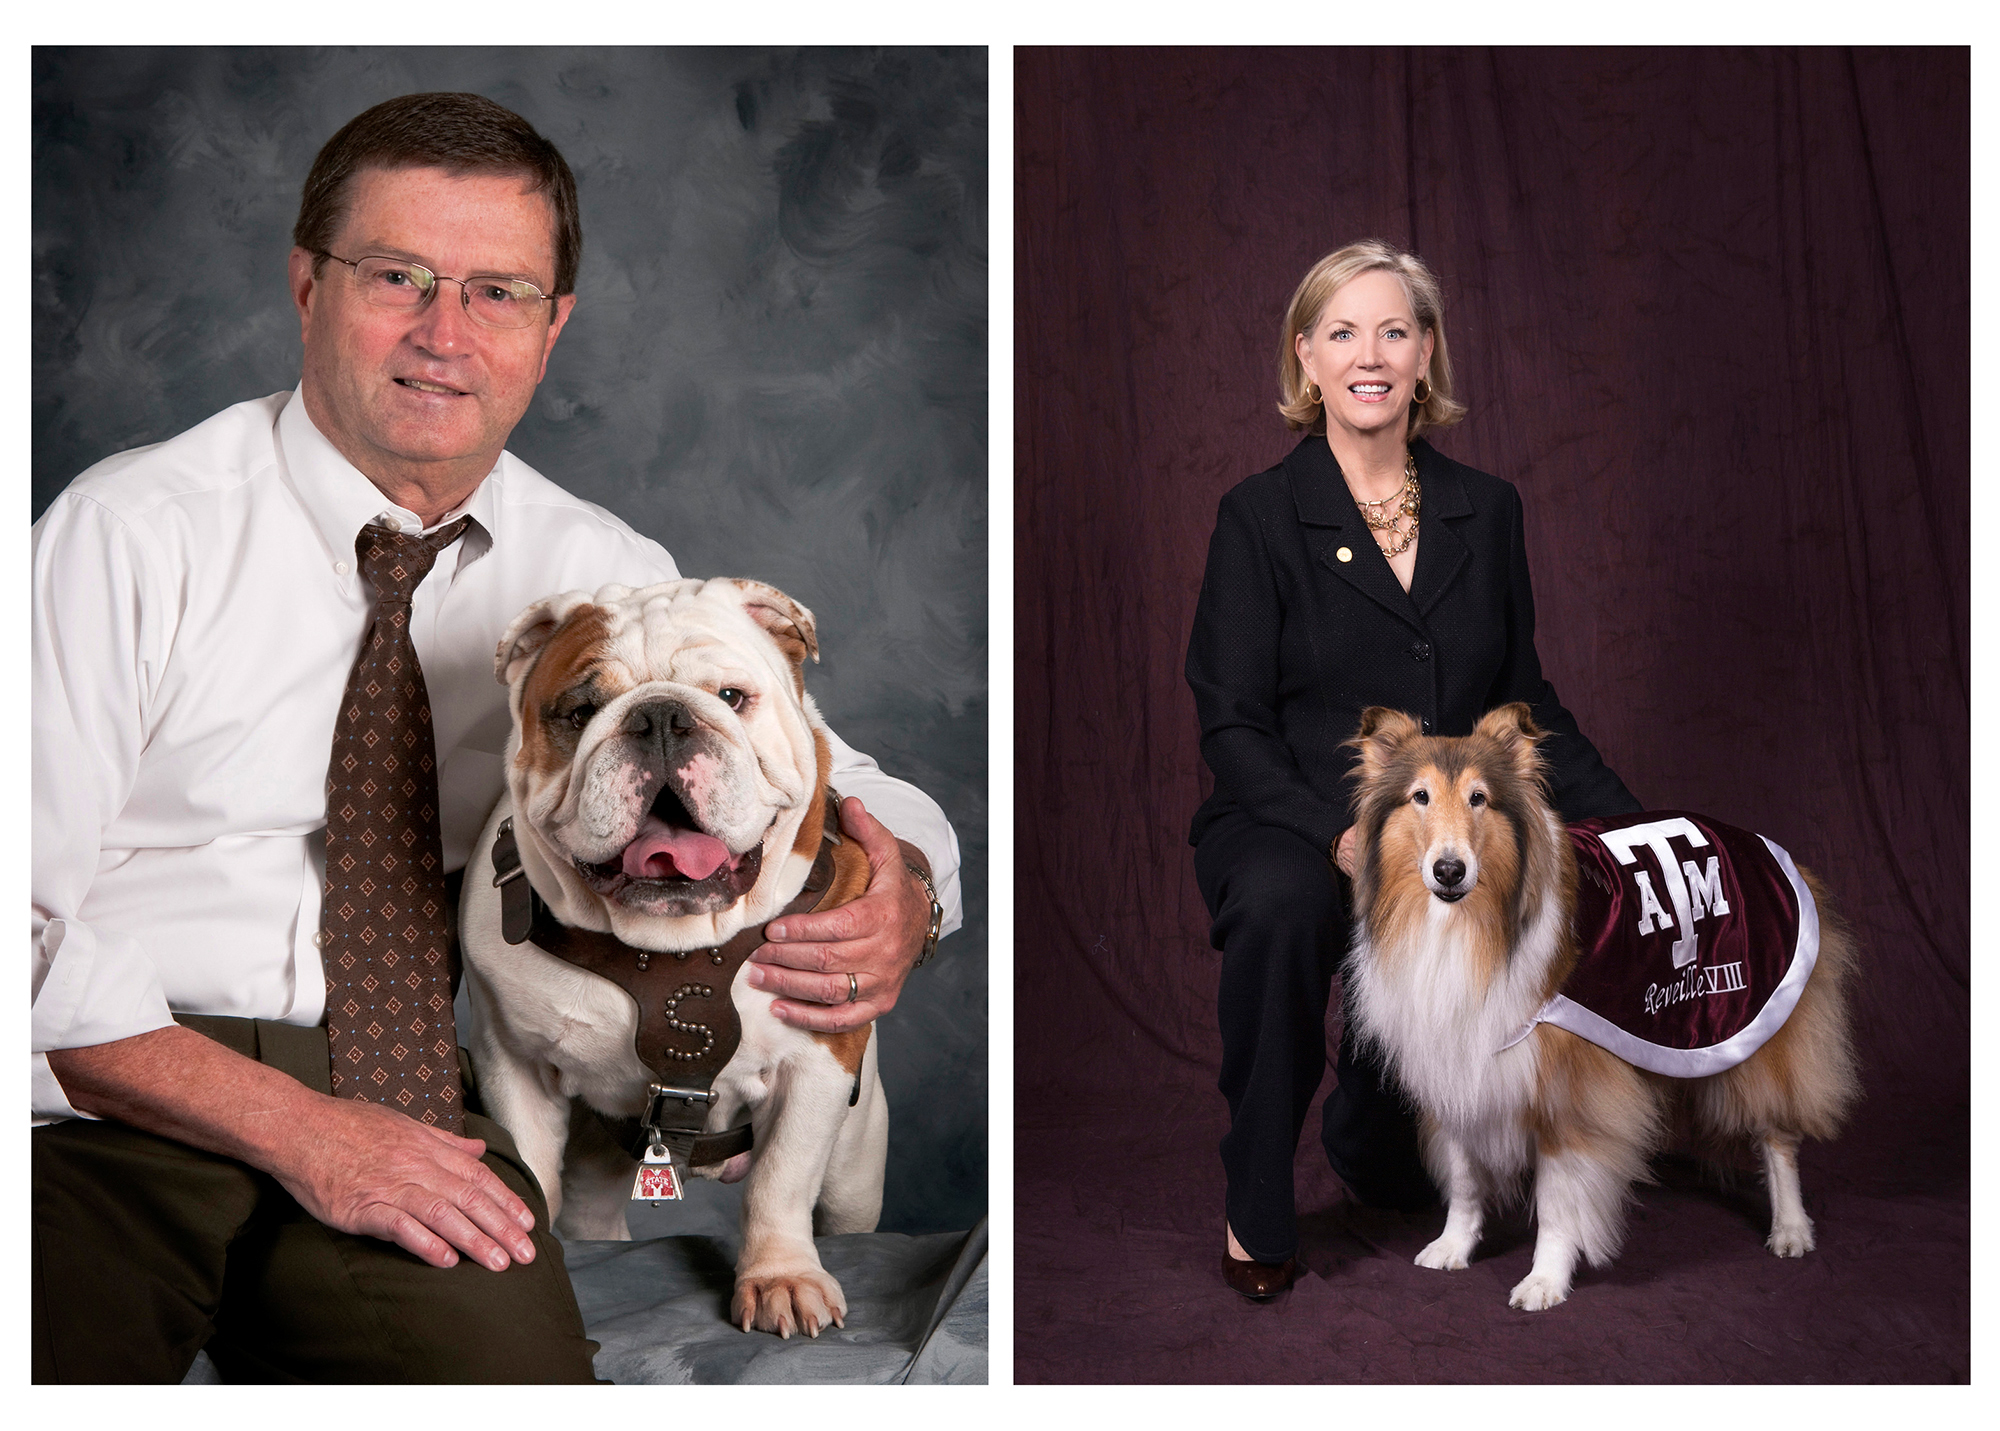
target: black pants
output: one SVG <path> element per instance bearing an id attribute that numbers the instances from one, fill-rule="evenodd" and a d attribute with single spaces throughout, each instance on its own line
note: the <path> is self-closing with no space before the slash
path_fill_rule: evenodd
<path id="1" fill-rule="evenodd" d="M 1323 852 L 1293 833 L 1230 812 L 1208 827 L 1195 854 L 1197 881 L 1212 917 L 1211 942 L 1223 955 L 1218 1004 L 1224 1056 L 1219 1085 L 1229 1105 L 1231 1126 L 1220 1147 L 1228 1181 L 1227 1216 L 1240 1245 L 1257 1261 L 1280 1262 L 1297 1250 L 1293 1160 L 1305 1117 L 1327 1064 L 1325 1020 L 1331 985 L 1347 950 L 1350 916 L 1348 888 Z M 1332 1166 L 1354 1196 L 1365 1204 L 1413 1210 L 1435 1205 L 1439 1198 L 1418 1153 L 1415 1113 L 1375 1057 L 1358 1052 L 1350 1015 L 1335 1061 L 1336 1084 L 1323 1108 L 1322 1141 Z"/>
<path id="2" fill-rule="evenodd" d="M 486 1164 L 535 1212 L 535 1260 L 496 1273 L 463 1255 L 451 1269 L 436 1269 L 387 1241 L 334 1231 L 311 1217 L 273 1178 L 244 1164 L 110 1121 L 71 1120 L 33 1130 L 33 1378 L 37 1382 L 179 1382 L 204 1346 L 225 1380 L 253 1382 L 592 1382 L 596 1343 L 588 1340 L 540 1189 L 500 1125 L 468 1112 L 466 1135 L 487 1141 Z M 244 1020 L 187 1020 L 209 1036 L 326 1092 L 328 1073 L 326 1032 Z"/>

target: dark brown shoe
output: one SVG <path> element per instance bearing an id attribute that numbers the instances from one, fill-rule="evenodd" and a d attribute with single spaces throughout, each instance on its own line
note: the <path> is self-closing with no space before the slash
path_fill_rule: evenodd
<path id="1" fill-rule="evenodd" d="M 1270 1300 L 1291 1286 L 1297 1277 L 1297 1257 L 1289 1257 L 1281 1264 L 1269 1264 L 1248 1260 L 1240 1260 L 1224 1252 L 1221 1267 L 1223 1279 L 1230 1288 L 1253 1301 Z"/>

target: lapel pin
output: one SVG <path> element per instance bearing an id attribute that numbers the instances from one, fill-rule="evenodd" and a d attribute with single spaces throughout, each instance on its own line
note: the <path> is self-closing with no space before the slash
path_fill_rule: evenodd
<path id="1" fill-rule="evenodd" d="M 1346 546 L 1341 546 L 1336 553 L 1337 560 L 1343 563 L 1351 562 L 1352 558 L 1352 552 L 1350 548 Z"/>

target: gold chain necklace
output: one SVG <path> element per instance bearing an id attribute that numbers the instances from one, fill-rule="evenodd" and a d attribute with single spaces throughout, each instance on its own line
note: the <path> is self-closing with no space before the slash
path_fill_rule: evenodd
<path id="1" fill-rule="evenodd" d="M 1401 489 L 1384 498 L 1371 501 L 1354 498 L 1366 525 L 1375 531 L 1389 533 L 1393 545 L 1386 544 L 1378 537 L 1375 541 L 1385 557 L 1394 557 L 1409 549 L 1416 539 L 1418 532 L 1421 494 L 1414 454 L 1406 454 L 1405 478 Z M 1409 530 L 1397 540 L 1399 523 L 1406 515 L 1409 519 Z M 1395 509 L 1386 513 L 1377 510 L 1392 504 Z"/>

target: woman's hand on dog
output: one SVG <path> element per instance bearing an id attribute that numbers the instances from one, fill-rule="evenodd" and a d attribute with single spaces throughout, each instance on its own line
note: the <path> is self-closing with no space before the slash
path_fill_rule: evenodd
<path id="1" fill-rule="evenodd" d="M 816 1031 L 841 1032 L 859 1028 L 894 1007 L 905 979 L 922 951 L 930 916 L 930 898 L 920 881 L 906 869 L 906 861 L 928 861 L 871 816 L 858 798 L 848 797 L 841 804 L 841 831 L 858 843 L 870 862 L 869 886 L 859 898 L 825 913 L 788 915 L 766 926 L 767 942 L 752 954 L 747 977 L 751 986 L 778 995 L 771 1012 L 786 1023 Z"/>
<path id="2" fill-rule="evenodd" d="M 1333 861 L 1340 871 L 1352 879 L 1355 873 L 1355 861 L 1356 827 L 1351 826 L 1337 838 L 1333 852 Z"/>

